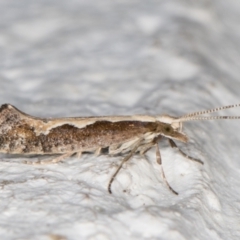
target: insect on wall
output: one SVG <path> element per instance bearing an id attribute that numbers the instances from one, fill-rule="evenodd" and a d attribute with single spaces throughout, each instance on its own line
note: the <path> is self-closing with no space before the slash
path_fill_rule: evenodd
<path id="1" fill-rule="evenodd" d="M 95 152 L 98 156 L 103 149 L 107 148 L 110 155 L 122 154 L 124 157 L 117 169 L 110 179 L 108 186 L 109 193 L 112 193 L 111 187 L 113 182 L 124 163 L 128 161 L 135 153 L 143 154 L 153 147 L 156 148 L 156 162 L 161 165 L 163 180 L 171 191 L 177 195 L 178 193 L 171 187 L 166 179 L 162 166 L 162 161 L 158 143 L 163 138 L 167 138 L 171 147 L 178 149 L 179 153 L 190 160 L 203 164 L 201 160 L 189 156 L 179 149 L 175 141 L 187 143 L 188 139 L 182 129 L 183 122 L 192 121 L 229 119 L 239 119 L 240 116 L 205 116 L 208 114 L 231 108 L 239 107 L 240 104 L 232 105 L 191 113 L 178 118 L 166 115 L 159 115 L 153 116 L 149 115 L 115 116 L 89 117 L 46 118 L 40 118 L 31 116 L 19 110 L 15 107 L 9 104 L 3 104 L 0 108 L 0 152 L 10 154 L 33 155 L 47 155 L 52 154 L 57 156 L 47 160 L 41 160 L 36 163 L 41 164 L 56 163 L 76 154 L 79 158 L 83 152 Z"/>

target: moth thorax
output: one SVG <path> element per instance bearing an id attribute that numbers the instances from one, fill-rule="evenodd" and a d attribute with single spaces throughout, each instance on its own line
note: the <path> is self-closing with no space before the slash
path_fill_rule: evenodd
<path id="1" fill-rule="evenodd" d="M 158 121 L 161 121 L 159 122 L 170 124 L 173 129 L 178 131 L 180 130 L 181 132 L 182 128 L 182 122 L 175 121 L 178 119 L 178 118 L 167 115 L 161 115 L 156 117 Z"/>

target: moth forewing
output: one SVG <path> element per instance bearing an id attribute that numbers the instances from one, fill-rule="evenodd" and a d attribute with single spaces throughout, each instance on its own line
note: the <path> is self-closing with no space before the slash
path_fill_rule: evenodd
<path id="1" fill-rule="evenodd" d="M 232 105 L 188 114 L 178 118 L 165 115 L 150 116 L 146 115 L 120 116 L 84 117 L 50 118 L 40 118 L 31 116 L 21 111 L 9 104 L 5 104 L 0 107 L 0 152 L 12 154 L 20 154 L 24 155 L 31 154 L 41 155 L 46 154 L 60 154 L 56 158 L 39 163 L 55 163 L 61 161 L 74 154 L 80 157 L 83 152 L 94 152 L 99 154 L 103 148 L 108 148 L 110 154 L 114 155 L 119 154 L 127 154 L 111 178 L 108 186 L 108 190 L 111 194 L 111 184 L 124 163 L 130 159 L 132 155 L 138 152 L 143 153 L 156 145 L 156 157 L 158 164 L 162 163 L 158 142 L 163 137 L 168 138 L 171 147 L 178 149 L 181 154 L 189 159 L 202 163 L 201 160 L 192 158 L 188 156 L 178 148 L 174 140 L 180 141 L 186 143 L 188 139 L 186 135 L 182 132 L 182 123 L 186 121 L 199 120 L 228 119 L 239 119 L 239 116 L 199 116 L 226 109 L 240 106 L 240 104 Z M 162 171 L 165 182 L 171 191 L 177 194 L 168 183 Z"/>

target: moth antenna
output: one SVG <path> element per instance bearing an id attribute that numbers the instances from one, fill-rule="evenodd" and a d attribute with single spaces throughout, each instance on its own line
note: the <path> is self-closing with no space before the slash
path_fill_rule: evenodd
<path id="1" fill-rule="evenodd" d="M 198 121 L 205 120 L 213 120 L 230 119 L 240 119 L 240 116 L 201 116 L 199 115 L 209 114 L 223 110 L 229 109 L 232 108 L 240 107 L 240 104 L 233 104 L 235 105 L 230 105 L 216 108 L 195 112 L 188 114 L 185 115 L 181 117 L 174 120 L 173 122 L 180 122 L 191 121 L 195 121 L 200 120 Z"/>
<path id="2" fill-rule="evenodd" d="M 200 116 L 191 116 L 187 117 L 183 117 L 173 120 L 173 122 L 180 122 L 193 121 L 197 121 L 212 120 L 216 120 L 229 119 L 233 120 L 240 119 L 240 116 L 205 116 L 207 117 L 202 116 L 198 117 Z"/>
<path id="3" fill-rule="evenodd" d="M 214 112 L 218 112 L 219 111 L 228 109 L 233 108 L 240 107 L 240 102 L 239 104 L 235 104 L 226 106 L 219 107 L 207 110 L 206 110 L 195 112 L 188 114 L 185 115 L 180 118 L 183 118 L 193 116 L 197 116 L 205 114 L 209 114 Z"/>

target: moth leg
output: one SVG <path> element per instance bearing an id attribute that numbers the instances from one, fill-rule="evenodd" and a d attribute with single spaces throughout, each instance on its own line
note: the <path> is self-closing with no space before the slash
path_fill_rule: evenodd
<path id="1" fill-rule="evenodd" d="M 66 158 L 70 157 L 70 156 L 74 154 L 71 152 L 70 153 L 66 153 L 61 155 L 57 157 L 46 160 L 40 160 L 36 162 L 33 162 L 27 161 L 23 163 L 28 164 L 36 165 L 38 164 L 42 165 L 47 164 L 57 163 L 65 159 Z"/>
<path id="2" fill-rule="evenodd" d="M 142 155 L 144 154 L 159 142 L 162 137 L 161 135 L 156 137 L 155 137 L 152 142 L 149 143 L 139 147 L 140 149 L 140 154 Z"/>
<path id="3" fill-rule="evenodd" d="M 139 144 L 137 144 L 126 157 L 122 160 L 121 164 L 120 164 L 115 172 L 112 176 L 109 182 L 108 187 L 108 191 L 111 195 L 112 194 L 111 187 L 112 183 L 120 170 L 125 162 L 126 162 L 131 158 L 138 148 L 139 146 Z"/>
<path id="4" fill-rule="evenodd" d="M 82 152 L 77 152 L 76 155 L 77 158 L 81 158 L 82 154 Z"/>
<path id="5" fill-rule="evenodd" d="M 61 155 L 58 157 L 51 159 L 48 160 L 46 164 L 51 163 L 57 163 L 65 159 L 66 158 L 67 158 L 73 155 L 73 153 L 67 153 L 62 155 Z M 45 161 L 42 163 L 45 164 Z"/>
<path id="6" fill-rule="evenodd" d="M 140 154 L 143 155 L 155 145 L 155 143 L 151 142 L 151 143 L 144 145 L 141 147 L 140 148 Z"/>
<path id="7" fill-rule="evenodd" d="M 174 194 L 178 195 L 178 192 L 177 192 L 171 187 L 166 178 L 163 168 L 161 157 L 159 146 L 160 145 L 156 144 L 156 157 L 157 163 L 161 165 L 161 171 L 162 169 L 161 173 L 162 171 L 162 177 L 165 183 L 168 187 Z"/>
<path id="8" fill-rule="evenodd" d="M 99 156 L 101 153 L 102 148 L 100 147 L 96 149 L 94 153 L 95 156 Z"/>
<path id="9" fill-rule="evenodd" d="M 178 150 L 182 155 L 183 156 L 186 158 L 199 163 L 202 164 L 204 164 L 203 161 L 202 161 L 199 159 L 194 158 L 190 156 L 189 156 L 182 151 L 176 144 L 172 139 L 169 139 L 169 142 L 172 148 L 177 148 Z"/>

